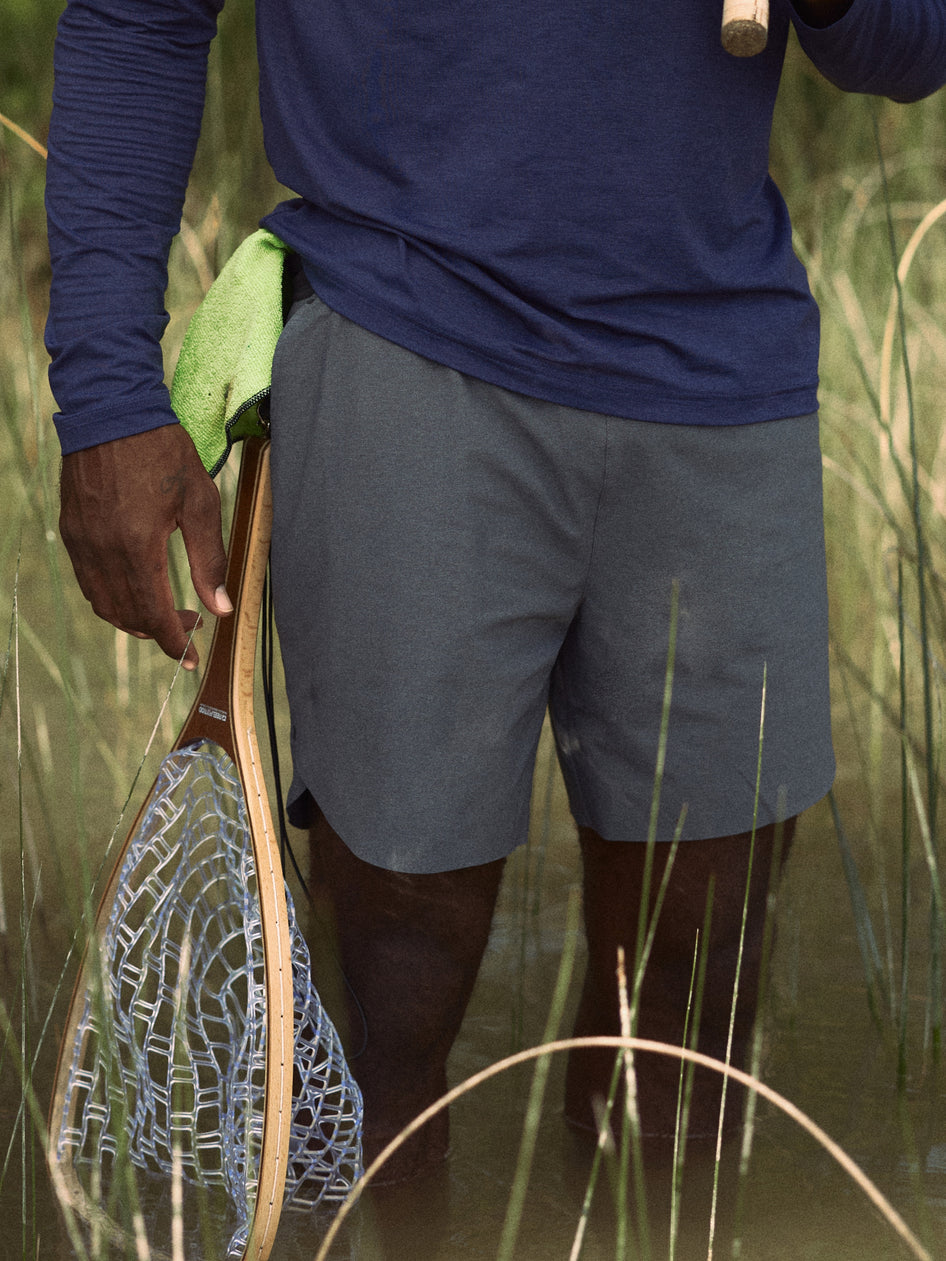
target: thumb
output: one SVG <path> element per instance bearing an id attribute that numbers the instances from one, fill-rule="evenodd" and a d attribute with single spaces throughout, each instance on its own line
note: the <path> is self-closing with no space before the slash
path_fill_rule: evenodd
<path id="1" fill-rule="evenodd" d="M 225 586 L 226 557 L 218 515 L 215 526 L 191 530 L 181 527 L 188 558 L 193 586 L 202 603 L 214 616 L 226 616 L 232 612 L 233 606 Z"/>
<path id="2" fill-rule="evenodd" d="M 233 606 L 225 587 L 227 556 L 222 534 L 220 497 L 216 486 L 202 466 L 188 479 L 184 500 L 178 521 L 187 554 L 192 583 L 201 602 L 214 616 L 224 616 L 232 612 Z"/>
<path id="3" fill-rule="evenodd" d="M 215 588 L 210 602 L 202 597 L 207 608 L 217 616 L 225 616 L 229 614 L 233 611 L 233 604 L 224 585 L 221 584 Z"/>

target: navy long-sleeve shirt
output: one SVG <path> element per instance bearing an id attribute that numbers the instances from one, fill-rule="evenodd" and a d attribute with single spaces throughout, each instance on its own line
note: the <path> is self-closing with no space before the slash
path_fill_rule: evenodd
<path id="1" fill-rule="evenodd" d="M 256 0 L 262 112 L 267 153 L 278 179 L 299 195 L 269 214 L 266 225 L 300 253 L 315 291 L 342 315 L 416 352 L 507 388 L 580 408 L 651 421 L 711 424 L 745 423 L 807 413 L 817 406 L 818 313 L 792 247 L 787 210 L 767 171 L 771 117 L 791 20 L 811 61 L 839 87 L 914 101 L 946 82 L 946 0 L 855 0 L 845 16 L 824 30 L 806 27 L 786 0 L 773 0 L 769 45 L 758 58 L 733 59 L 719 47 L 720 5 L 710 0 L 667 0 L 655 5 L 605 0 Z M 223 0 L 70 0 L 59 25 L 47 195 L 53 276 L 47 337 L 63 452 L 173 422 L 160 349 L 168 248 L 177 228 L 201 118 L 207 50 Z"/>

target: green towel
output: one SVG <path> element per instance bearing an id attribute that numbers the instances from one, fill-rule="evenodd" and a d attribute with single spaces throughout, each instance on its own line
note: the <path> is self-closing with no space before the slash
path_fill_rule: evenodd
<path id="1" fill-rule="evenodd" d="M 262 228 L 247 238 L 232 255 L 189 322 L 170 392 L 173 409 L 190 435 L 206 469 L 213 477 L 226 461 L 234 441 L 268 431 L 258 407 L 270 394 L 273 353 L 283 326 L 283 271 L 287 245 Z"/>

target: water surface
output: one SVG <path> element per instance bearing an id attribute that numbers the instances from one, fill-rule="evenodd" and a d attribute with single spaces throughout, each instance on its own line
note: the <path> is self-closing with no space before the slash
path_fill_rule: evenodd
<path id="1" fill-rule="evenodd" d="M 870 1016 L 856 936 L 831 818 L 825 807 L 817 807 L 802 822 L 781 889 L 763 1075 L 766 1082 L 811 1115 L 869 1174 L 937 1254 L 946 1256 L 946 1124 L 937 1113 L 936 1073 L 921 1073 L 917 1054 L 904 1108 L 895 1088 L 894 1061 Z M 569 895 L 578 885 L 578 854 L 558 777 L 546 792 L 545 753 L 540 753 L 533 842 L 510 861 L 486 958 L 450 1068 L 455 1083 L 517 1049 L 540 1042 L 561 954 Z M 402 1194 L 378 1193 L 358 1207 L 332 1256 L 418 1261 L 428 1258 L 471 1261 L 497 1255 L 533 1069 L 528 1064 L 488 1082 L 454 1105 L 452 1156 L 443 1175 Z M 744 1191 L 740 1256 L 764 1261 L 865 1260 L 909 1256 L 854 1184 L 808 1135 L 762 1102 Z M 534 1261 L 570 1255 L 585 1188 L 590 1151 L 561 1121 L 560 1104 L 564 1060 L 559 1056 L 552 1069 L 515 1258 Z M 713 1158 L 687 1158 L 680 1229 L 671 1255 L 683 1259 L 733 1256 L 731 1216 L 739 1150 L 728 1144 L 723 1155 L 716 1235 L 709 1240 Z M 56 1209 L 41 1166 L 21 1185 L 22 1152 L 15 1144 L 1 1194 L 5 1222 L 36 1214 L 41 1258 L 71 1257 L 55 1224 Z M 31 1002 L 42 1015 L 65 950 L 54 902 L 48 898 L 31 937 Z M 285 1214 L 274 1261 L 314 1258 L 326 1221 Z M 596 1260 L 617 1255 L 609 1178 L 601 1177 L 583 1256 Z M 670 1257 L 668 1175 L 659 1171 L 650 1189 L 650 1257 Z M 7 1063 L 0 1078 L 0 1115 L 7 1134 L 21 1097 L 17 1075 Z M 44 1109 L 51 1079 L 53 1036 L 41 1055 L 34 1079 Z M 21 960 L 7 938 L 3 993 L 14 999 Z M 0 1258 L 20 1258 L 32 1239 L 5 1230 L 0 1238 Z M 923 977 L 918 973 L 911 1045 L 921 1045 L 924 1014 Z M 632 1232 L 627 1256 L 649 1255 Z"/>

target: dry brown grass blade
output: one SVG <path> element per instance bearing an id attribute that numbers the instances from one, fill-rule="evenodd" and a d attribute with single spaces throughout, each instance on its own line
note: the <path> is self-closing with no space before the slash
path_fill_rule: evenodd
<path id="1" fill-rule="evenodd" d="M 407 1139 L 436 1114 L 485 1081 L 514 1066 L 540 1057 L 581 1047 L 602 1047 L 660 1054 L 709 1068 L 741 1084 L 769 1101 L 813 1137 L 834 1159 L 860 1188 L 918 1261 L 933 1261 L 932 1256 L 875 1184 L 840 1146 L 815 1122 L 790 1101 L 757 1078 L 741 1070 L 694 1050 L 636 1037 L 601 1036 L 558 1040 L 524 1050 L 494 1063 L 455 1087 L 428 1108 L 388 1144 L 368 1168 L 341 1206 L 313 1261 L 325 1261 L 346 1217 L 358 1200 L 365 1186 Z"/>
<path id="2" fill-rule="evenodd" d="M 45 160 L 48 156 L 48 150 L 38 141 L 23 128 L 1 113 L 0 114 L 0 125 L 4 126 L 33 149 Z"/>

